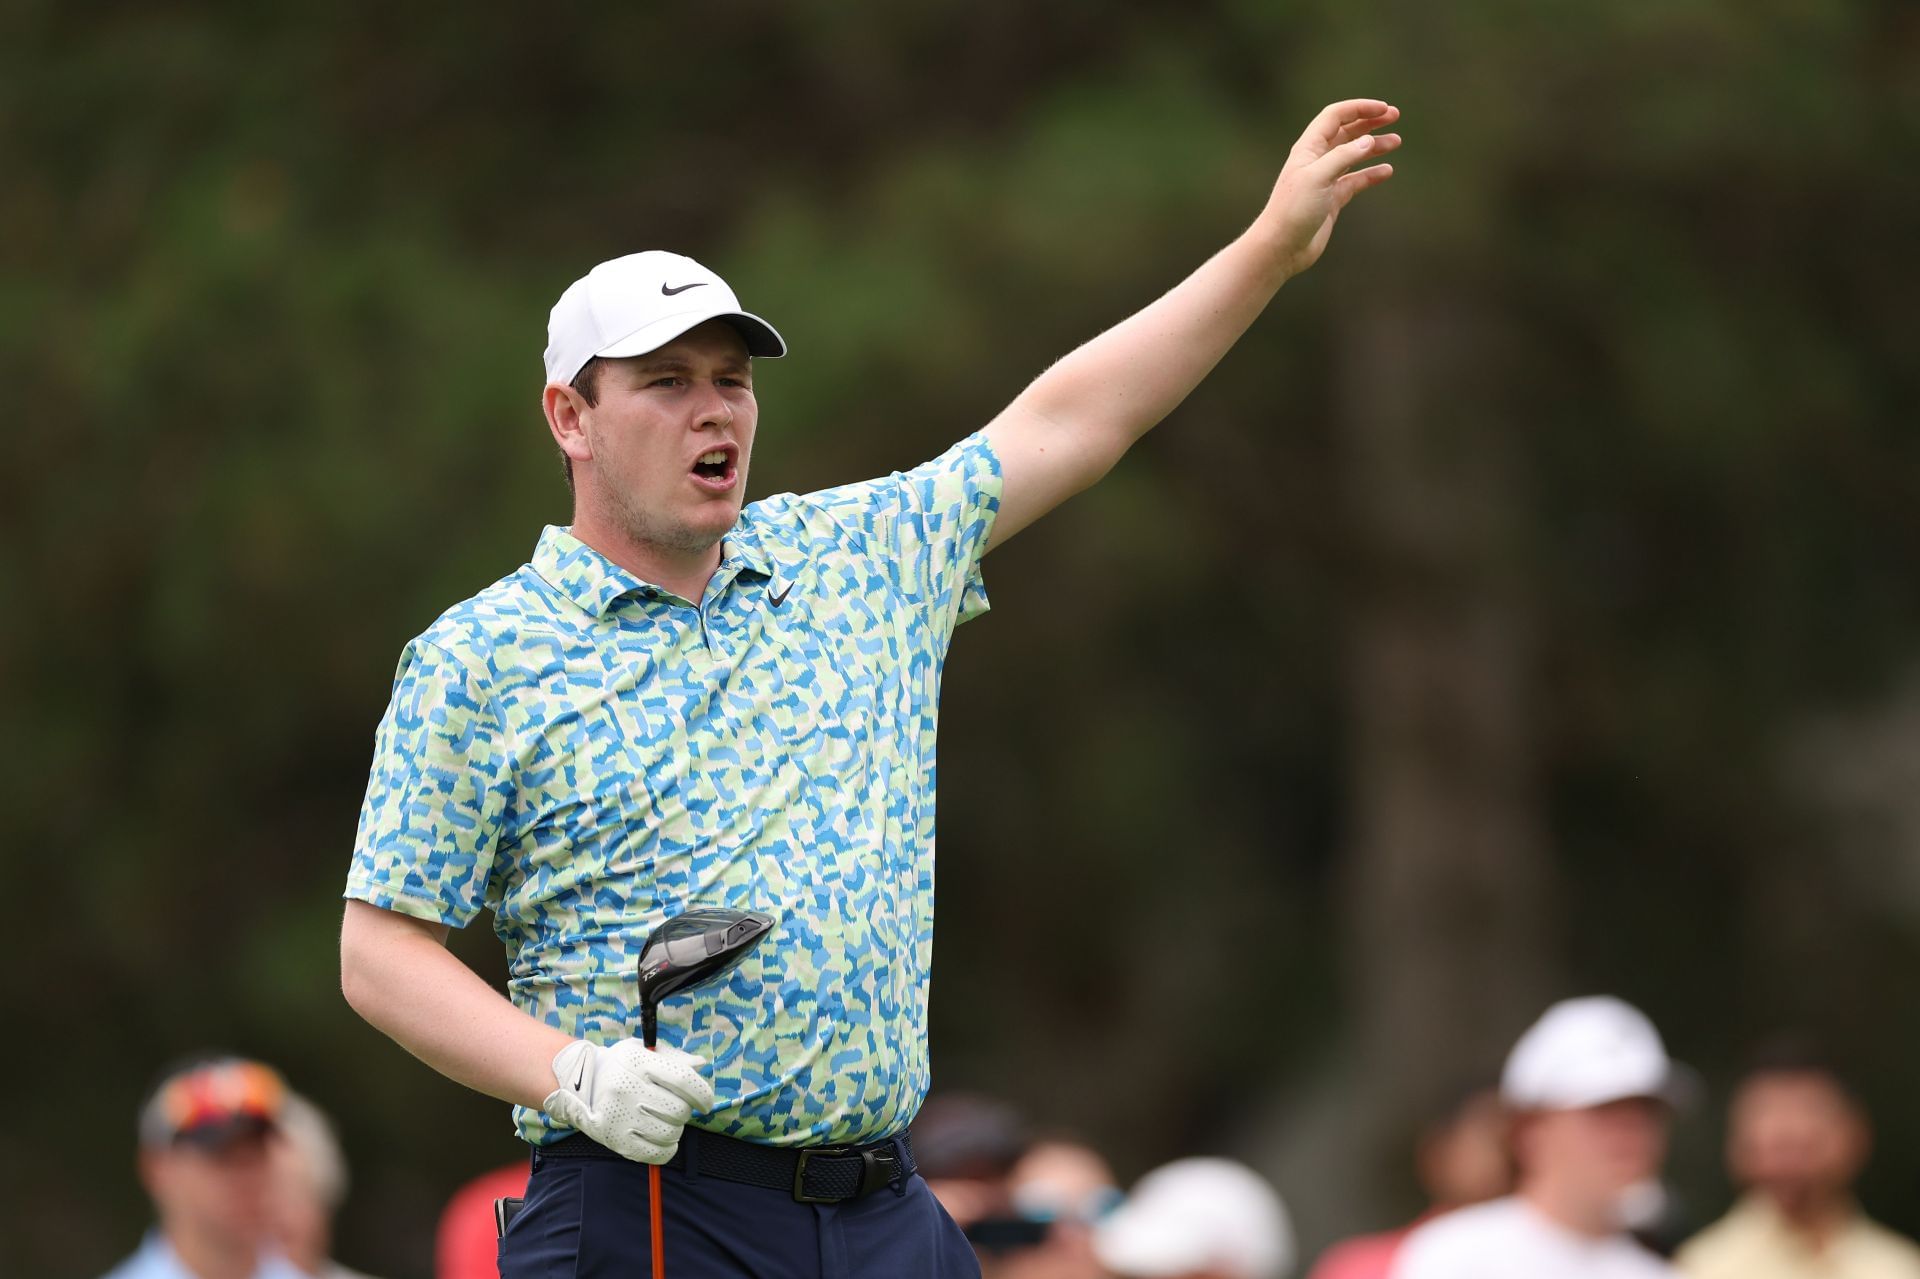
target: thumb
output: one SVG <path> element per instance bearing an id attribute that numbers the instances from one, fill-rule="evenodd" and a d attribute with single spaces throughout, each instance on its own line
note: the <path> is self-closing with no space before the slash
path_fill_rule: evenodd
<path id="1" fill-rule="evenodd" d="M 575 1094 L 564 1089 L 555 1089 L 543 1102 L 542 1109 L 548 1116 L 570 1127 L 580 1128 L 586 1117 L 586 1107 L 582 1099 Z"/>

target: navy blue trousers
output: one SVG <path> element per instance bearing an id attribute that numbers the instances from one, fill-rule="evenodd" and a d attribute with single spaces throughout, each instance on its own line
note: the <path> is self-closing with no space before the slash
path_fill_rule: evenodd
<path id="1" fill-rule="evenodd" d="M 789 1193 L 706 1177 L 679 1165 L 662 1168 L 665 1265 L 669 1279 L 976 1279 L 981 1268 L 968 1242 L 919 1176 L 861 1198 L 827 1205 L 797 1203 Z M 535 1152 L 525 1206 L 501 1239 L 498 1254 L 501 1279 L 647 1279 L 651 1272 L 647 1165 L 620 1159 L 552 1157 Z"/>

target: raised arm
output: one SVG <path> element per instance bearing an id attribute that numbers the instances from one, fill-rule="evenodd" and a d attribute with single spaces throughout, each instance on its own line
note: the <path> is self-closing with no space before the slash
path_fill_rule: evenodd
<path id="1" fill-rule="evenodd" d="M 1390 164 L 1355 167 L 1399 147 L 1399 135 L 1375 133 L 1398 120 L 1399 110 L 1379 100 L 1340 102 L 1323 110 L 1294 146 L 1262 213 L 1247 230 L 1166 294 L 1060 360 L 1024 391 L 985 428 L 1004 471 L 1001 504 L 988 544 L 990 550 L 1105 474 L 1131 445 L 1182 401 L 1247 329 L 1286 280 L 1311 266 L 1323 251 L 1339 213 L 1356 194 L 1391 177 Z"/>

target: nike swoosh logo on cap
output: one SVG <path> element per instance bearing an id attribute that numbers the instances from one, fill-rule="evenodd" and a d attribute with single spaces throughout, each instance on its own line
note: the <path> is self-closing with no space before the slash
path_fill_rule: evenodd
<path id="1" fill-rule="evenodd" d="M 663 283 L 661 293 L 665 296 L 673 296 L 696 287 L 703 287 L 707 282 L 699 281 L 675 287 L 669 287 Z"/>

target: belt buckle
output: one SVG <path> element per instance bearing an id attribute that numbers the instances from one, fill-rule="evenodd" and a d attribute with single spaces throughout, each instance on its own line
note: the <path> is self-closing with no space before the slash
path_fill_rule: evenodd
<path id="1" fill-rule="evenodd" d="M 840 1149 L 828 1147 L 802 1147 L 799 1152 L 795 1170 L 791 1197 L 797 1202 L 811 1204 L 831 1204 L 841 1202 L 839 1198 L 831 1196 L 820 1197 L 810 1196 L 805 1192 L 804 1181 L 808 1160 L 816 1154 L 839 1154 L 844 1152 Z"/>
<path id="2" fill-rule="evenodd" d="M 861 1181 L 855 1197 L 861 1197 L 892 1186 L 898 1175 L 900 1163 L 896 1150 L 890 1142 L 884 1142 L 859 1150 L 862 1163 Z"/>

